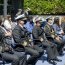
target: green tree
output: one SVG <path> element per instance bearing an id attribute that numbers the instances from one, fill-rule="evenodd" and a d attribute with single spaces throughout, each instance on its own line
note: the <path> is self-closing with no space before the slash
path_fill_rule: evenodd
<path id="1" fill-rule="evenodd" d="M 24 7 L 25 9 L 29 7 L 31 9 L 31 13 L 34 14 L 61 14 L 65 13 L 65 0 L 24 0 Z"/>

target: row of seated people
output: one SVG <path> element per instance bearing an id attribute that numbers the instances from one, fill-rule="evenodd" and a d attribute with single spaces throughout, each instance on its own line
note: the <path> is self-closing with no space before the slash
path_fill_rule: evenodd
<path id="1" fill-rule="evenodd" d="M 4 50 L 1 50 L 0 55 L 1 53 L 1 55 L 4 60 L 8 60 L 12 61 L 12 65 L 24 65 L 22 64 L 27 65 L 35 65 L 38 60 L 44 53 L 44 46 L 47 53 L 47 60 L 48 62 L 53 64 L 56 65 L 56 62 L 54 61 L 60 61 L 58 62 L 63 61 L 61 60 L 56 57 L 62 53 L 62 50 L 64 46 L 64 40 L 62 39 L 59 41 L 57 37 L 57 34 L 56 36 L 54 31 L 51 31 L 52 27 L 50 27 L 47 25 L 50 24 L 51 21 L 49 21 L 50 20 L 52 19 L 48 19 L 48 22 L 49 23 L 44 27 L 44 31 L 40 26 L 41 26 L 40 21 L 41 20 L 39 20 L 35 22 L 36 24 L 33 29 L 32 32 L 32 34 L 33 38 L 31 39 L 29 35 L 30 35 L 30 34 L 24 26 L 24 18 L 20 17 L 20 18 L 15 19 L 17 20 L 17 24 L 13 30 L 7 30 L 3 27 L 1 26 L 2 22 L 1 20 L 0 23 L 0 41 L 3 42 L 4 46 L 1 44 L 2 48 L 4 48 Z M 26 56 L 28 53 L 30 56 L 27 60 Z M 21 51 L 22 53 L 22 51 L 26 53 L 22 55 Z M 23 59 L 24 57 L 24 61 Z"/>
<path id="2" fill-rule="evenodd" d="M 11 61 L 11 63 L 12 65 L 35 65 L 39 57 L 41 57 L 42 54 L 43 54 L 43 50 L 41 48 L 39 48 L 36 46 L 33 47 L 30 45 L 28 45 L 26 41 L 28 41 L 27 39 L 28 39 L 27 36 L 28 34 L 26 29 L 23 29 L 23 30 L 20 28 L 20 26 L 23 26 L 21 25 L 21 21 L 20 22 L 18 22 L 18 24 L 16 25 L 16 27 L 14 28 L 13 33 L 11 29 L 9 29 L 8 30 L 6 28 L 2 26 L 2 20 L 0 20 L 0 42 L 1 42 L 1 47 L 0 47 L 1 49 L 0 49 L 1 52 L 0 53 L 2 59 L 6 61 Z M 17 30 L 15 30 L 15 28 L 18 29 L 18 28 L 21 29 L 21 32 L 23 34 L 19 35 L 19 33 L 18 32 L 20 32 L 20 31 Z M 31 55 L 29 58 L 29 59 L 26 58 L 27 54 Z M 15 42 L 13 41 L 13 37 L 15 36 L 15 38 L 14 38 Z M 16 35 L 16 33 L 19 35 L 19 36 Z M 21 36 L 21 40 L 19 36 Z M 21 52 L 24 52 L 24 53 L 21 53 Z M 16 31 L 14 32 L 14 31 Z M 18 40 L 16 41 L 16 40 Z M 40 49 L 38 50 L 38 49 Z M 18 20 L 19 21 L 19 20 Z M 23 23 L 22 24 L 23 24 Z M 18 32 L 17 32 L 18 31 Z M 23 37 L 24 36 L 24 37 Z M 29 43 L 29 42 L 28 42 Z"/>
<path id="3" fill-rule="evenodd" d="M 11 65 L 26 65 L 26 56 L 25 52 L 19 52 L 16 50 L 15 50 L 14 46 L 13 48 L 10 44 L 7 43 L 11 43 L 11 39 L 10 41 L 11 37 L 11 34 L 12 36 L 11 31 L 7 31 L 2 25 L 2 20 L 0 20 L 0 61 L 4 61 L 1 63 L 0 64 L 1 65 L 5 65 L 5 63 L 11 63 Z"/>

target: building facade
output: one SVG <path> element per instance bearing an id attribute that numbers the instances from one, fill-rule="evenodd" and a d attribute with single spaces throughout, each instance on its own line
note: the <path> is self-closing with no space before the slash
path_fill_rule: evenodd
<path id="1" fill-rule="evenodd" d="M 11 12 L 15 11 L 15 13 L 16 13 L 18 9 L 23 9 L 24 4 L 23 6 L 24 2 L 24 0 L 0 0 L 0 15 L 7 14 L 11 14 Z M 6 10 L 7 10 L 7 11 L 6 12 Z"/>

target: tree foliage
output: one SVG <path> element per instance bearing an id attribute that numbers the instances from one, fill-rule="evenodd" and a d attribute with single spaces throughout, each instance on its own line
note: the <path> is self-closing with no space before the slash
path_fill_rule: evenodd
<path id="1" fill-rule="evenodd" d="M 25 8 L 30 8 L 31 10 L 31 14 L 64 14 L 65 12 L 65 0 L 24 0 L 24 8 L 27 9 Z"/>
<path id="2" fill-rule="evenodd" d="M 65 0 L 24 0 L 24 5 L 24 9 L 30 8 L 31 10 L 31 14 L 65 14 Z M 19 5 L 21 9 L 22 7 L 22 2 L 23 0 L 21 0 L 20 4 Z M 8 4 L 9 4 L 13 3 L 11 1 L 13 0 L 8 0 Z M 0 0 L 0 4 L 3 4 L 3 1 L 5 0 Z"/>

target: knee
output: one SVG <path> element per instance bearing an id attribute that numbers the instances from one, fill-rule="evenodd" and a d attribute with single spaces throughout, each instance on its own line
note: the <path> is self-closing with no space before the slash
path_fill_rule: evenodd
<path id="1" fill-rule="evenodd" d="M 39 52 L 36 52 L 32 55 L 36 57 L 39 56 Z"/>
<path id="2" fill-rule="evenodd" d="M 13 59 L 13 61 L 19 61 L 19 57 L 18 56 L 14 56 Z"/>
<path id="3" fill-rule="evenodd" d="M 44 54 L 44 49 L 40 49 L 39 53 L 42 54 Z"/>

